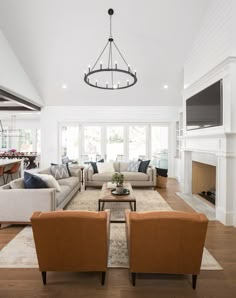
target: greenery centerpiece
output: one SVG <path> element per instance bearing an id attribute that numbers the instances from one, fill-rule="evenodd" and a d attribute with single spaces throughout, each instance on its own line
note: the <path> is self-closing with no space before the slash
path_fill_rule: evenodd
<path id="1" fill-rule="evenodd" d="M 123 193 L 124 187 L 123 189 L 124 175 L 120 173 L 115 173 L 112 177 L 112 183 L 115 183 L 116 185 L 116 190 L 118 194 L 119 194 Z"/>

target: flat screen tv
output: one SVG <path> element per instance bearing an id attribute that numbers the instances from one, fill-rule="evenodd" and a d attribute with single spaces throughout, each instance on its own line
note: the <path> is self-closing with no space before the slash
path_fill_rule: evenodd
<path id="1" fill-rule="evenodd" d="M 222 80 L 220 80 L 205 89 L 189 98 L 186 101 L 186 126 L 187 130 L 192 130 L 205 128 L 217 126 L 221 126 L 223 123 L 223 109 L 222 88 L 223 88 L 222 84 Z"/>

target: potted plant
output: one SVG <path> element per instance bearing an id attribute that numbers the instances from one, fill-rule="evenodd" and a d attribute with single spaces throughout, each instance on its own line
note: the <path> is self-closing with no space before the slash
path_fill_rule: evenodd
<path id="1" fill-rule="evenodd" d="M 115 173 L 112 177 L 112 183 L 115 183 L 116 185 L 116 191 L 118 194 L 122 194 L 124 189 L 123 186 L 124 179 L 124 175 L 120 173 Z"/>

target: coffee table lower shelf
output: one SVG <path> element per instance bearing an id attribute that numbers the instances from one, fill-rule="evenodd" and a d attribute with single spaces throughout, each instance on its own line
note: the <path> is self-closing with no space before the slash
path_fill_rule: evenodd
<path id="1" fill-rule="evenodd" d="M 136 199 L 123 199 L 125 198 L 119 199 L 117 198 L 116 200 L 112 199 L 99 199 L 98 202 L 98 211 L 103 211 L 104 209 L 104 204 L 107 202 L 127 202 L 131 205 L 130 206 L 131 211 L 136 211 Z M 125 220 L 111 220 L 110 223 L 125 223 Z M 133 203 L 133 207 L 132 205 Z"/>

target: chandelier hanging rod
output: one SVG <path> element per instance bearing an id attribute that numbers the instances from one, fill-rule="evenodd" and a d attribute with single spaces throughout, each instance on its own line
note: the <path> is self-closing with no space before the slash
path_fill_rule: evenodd
<path id="1" fill-rule="evenodd" d="M 125 89 L 130 87 L 136 84 L 137 80 L 137 75 L 136 71 L 132 71 L 129 64 L 127 62 L 118 47 L 114 41 L 112 34 L 112 16 L 114 13 L 114 9 L 108 9 L 108 13 L 110 16 L 110 35 L 108 40 L 106 44 L 101 53 L 94 64 L 92 68 L 89 65 L 88 70 L 89 71 L 84 73 L 84 82 L 90 86 L 95 87 L 101 89 L 111 90 L 120 89 Z M 94 74 L 98 74 L 99 73 L 107 73 L 108 76 L 111 76 L 111 82 L 110 86 L 107 80 L 103 85 L 99 85 L 97 79 L 91 82 L 90 78 L 92 78 Z M 113 63 L 113 47 L 114 47 L 126 66 L 127 70 L 126 69 L 118 68 L 118 64 L 116 61 L 114 66 Z M 107 67 L 103 67 L 103 63 L 100 61 L 100 68 L 95 69 L 99 61 L 103 55 L 109 45 L 108 62 Z M 120 83 L 118 80 L 114 85 L 114 74 L 118 73 L 122 73 L 128 75 L 129 79 L 126 80 L 126 83 Z M 131 78 L 131 83 L 130 81 Z"/>

